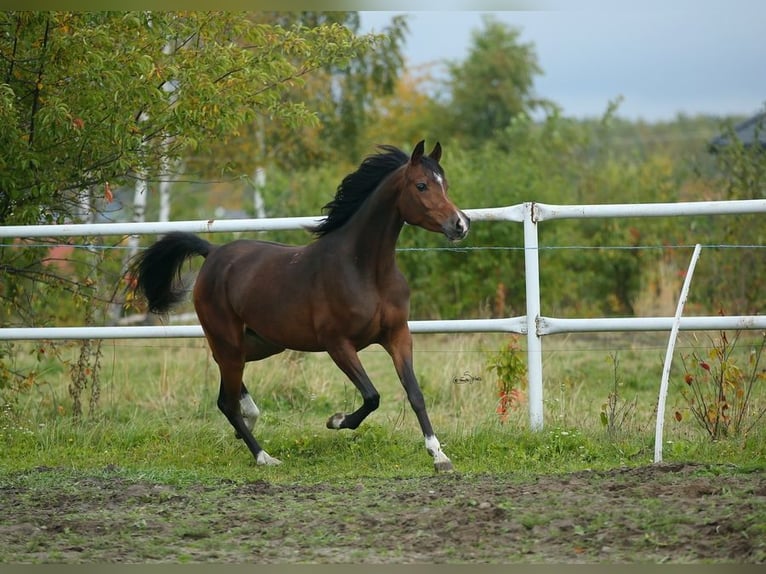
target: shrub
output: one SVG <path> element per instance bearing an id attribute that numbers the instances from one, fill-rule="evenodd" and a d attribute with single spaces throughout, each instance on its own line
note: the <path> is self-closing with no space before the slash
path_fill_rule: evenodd
<path id="1" fill-rule="evenodd" d="M 507 343 L 496 353 L 490 356 L 488 360 L 488 369 L 495 372 L 497 376 L 497 385 L 498 401 L 496 410 L 501 423 L 507 422 L 509 411 L 517 409 L 523 401 L 523 390 L 527 385 L 527 367 L 522 356 L 522 351 L 518 342 L 518 336 L 512 335 Z"/>
<path id="2" fill-rule="evenodd" d="M 766 413 L 766 406 L 755 404 L 755 397 L 753 393 L 758 384 L 766 380 L 766 371 L 759 370 L 762 353 L 766 344 L 766 332 L 762 333 L 760 341 L 751 348 L 747 356 L 747 365 L 740 366 L 735 353 L 740 339 L 740 331 L 736 332 L 731 341 L 725 331 L 721 331 L 718 338 L 711 341 L 711 347 L 703 354 L 696 350 L 688 356 L 682 357 L 684 372 L 682 395 L 687 402 L 694 421 L 714 440 L 729 436 L 745 435 L 750 432 Z"/>

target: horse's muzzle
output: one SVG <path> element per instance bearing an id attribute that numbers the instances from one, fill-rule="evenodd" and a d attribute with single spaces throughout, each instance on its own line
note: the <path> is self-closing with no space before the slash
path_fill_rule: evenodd
<path id="1" fill-rule="evenodd" d="M 443 228 L 443 231 L 446 237 L 451 241 L 458 241 L 464 239 L 468 234 L 470 227 L 470 219 L 464 212 L 457 210 L 453 216 L 448 221 Z"/>

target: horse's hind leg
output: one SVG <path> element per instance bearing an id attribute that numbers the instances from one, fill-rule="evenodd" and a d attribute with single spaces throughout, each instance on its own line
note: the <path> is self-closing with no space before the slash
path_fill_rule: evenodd
<path id="1" fill-rule="evenodd" d="M 226 416 L 235 431 L 237 437 L 243 439 L 256 460 L 257 464 L 268 465 L 276 465 L 282 462 L 270 456 L 259 444 L 254 437 L 251 430 L 259 413 L 257 407 L 244 386 L 242 379 L 244 363 L 236 349 L 227 349 L 225 344 L 215 345 L 211 342 L 214 357 L 219 366 L 221 377 L 220 389 L 217 404 L 222 413 Z"/>
<path id="2" fill-rule="evenodd" d="M 245 352 L 245 361 L 257 361 L 281 352 L 285 349 L 281 347 L 275 346 L 269 343 L 260 337 L 253 331 L 245 327 L 243 337 L 243 344 Z M 244 384 L 241 385 L 240 398 L 240 410 L 247 426 L 252 431 L 260 415 L 260 411 Z M 236 438 L 241 438 L 238 434 Z"/>

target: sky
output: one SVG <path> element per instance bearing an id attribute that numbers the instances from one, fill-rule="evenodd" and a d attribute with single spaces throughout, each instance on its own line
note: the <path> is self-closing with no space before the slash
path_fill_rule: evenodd
<path id="1" fill-rule="evenodd" d="M 473 32 L 482 29 L 482 14 L 492 14 L 496 19 L 520 30 L 520 41 L 534 46 L 543 74 L 535 78 L 534 95 L 551 100 L 562 107 L 564 115 L 576 117 L 599 117 L 605 112 L 610 101 L 623 97 L 617 115 L 628 119 L 652 122 L 673 120 L 680 114 L 740 115 L 747 116 L 763 110 L 766 105 L 766 0 L 730 0 L 726 2 L 667 0 L 659 4 L 645 1 L 641 3 L 575 2 L 555 9 L 495 12 L 455 11 L 386 12 L 365 10 L 360 13 L 363 32 L 380 32 L 395 14 L 408 13 L 409 27 L 405 51 L 408 66 L 449 61 L 460 62 L 467 57 Z"/>

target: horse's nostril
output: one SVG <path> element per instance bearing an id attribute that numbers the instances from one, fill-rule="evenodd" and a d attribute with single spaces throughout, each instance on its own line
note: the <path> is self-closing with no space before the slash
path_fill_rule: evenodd
<path id="1" fill-rule="evenodd" d="M 467 232 L 470 224 L 469 222 L 470 220 L 465 215 L 461 213 L 462 214 L 458 214 L 456 224 L 456 229 L 461 233 Z"/>

